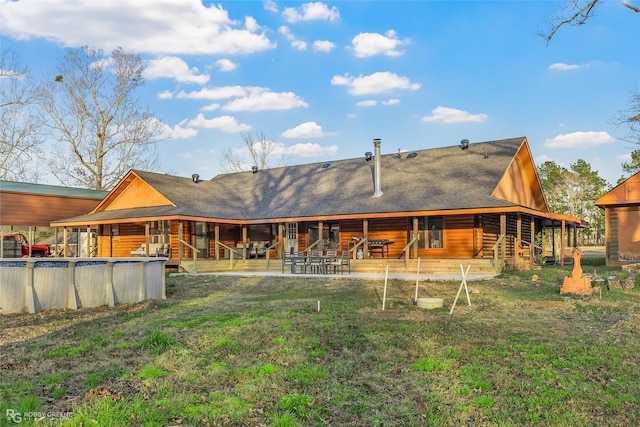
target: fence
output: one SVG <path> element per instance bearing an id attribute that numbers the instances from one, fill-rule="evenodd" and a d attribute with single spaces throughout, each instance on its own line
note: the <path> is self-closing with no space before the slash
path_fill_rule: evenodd
<path id="1" fill-rule="evenodd" d="M 111 306 L 122 303 L 135 303 L 150 299 L 166 299 L 165 266 L 166 258 L 138 258 L 134 260 L 130 258 L 58 258 L 54 260 L 41 258 L 26 258 L 16 260 L 0 259 L 0 313 L 13 313 L 26 311 L 33 313 L 49 309 L 92 307 L 106 305 Z"/>

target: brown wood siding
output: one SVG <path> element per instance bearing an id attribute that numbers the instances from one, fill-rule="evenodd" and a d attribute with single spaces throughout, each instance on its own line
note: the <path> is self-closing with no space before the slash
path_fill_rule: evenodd
<path id="1" fill-rule="evenodd" d="M 91 211 L 99 204 L 100 200 L 62 196 L 46 195 L 28 193 L 6 192 L 0 192 L 0 225 L 7 226 L 32 226 L 49 227 L 51 222 L 70 217 L 82 215 Z"/>
<path id="2" fill-rule="evenodd" d="M 468 258 L 474 256 L 474 241 L 473 237 L 474 221 L 473 215 L 458 215 L 454 216 L 445 217 L 445 228 L 444 247 L 446 256 L 456 258 Z"/>
<path id="3" fill-rule="evenodd" d="M 389 245 L 389 258 L 396 258 L 403 255 L 402 251 L 408 242 L 407 239 L 407 217 L 398 217 L 400 218 L 379 219 L 369 220 L 368 227 L 368 240 L 388 240 L 394 242 L 393 244 Z"/>
<path id="4" fill-rule="evenodd" d="M 482 234 L 482 251 L 484 257 L 493 257 L 493 247 L 497 240 L 500 234 L 500 216 L 493 214 L 483 214 L 482 217 L 483 222 L 482 223 L 483 227 Z"/>
<path id="5" fill-rule="evenodd" d="M 340 250 L 342 251 L 350 249 L 350 243 L 355 239 L 363 239 L 363 220 L 345 220 L 340 222 Z"/>
<path id="6" fill-rule="evenodd" d="M 538 180 L 534 164 L 527 143 L 523 145 L 515 156 L 511 164 L 494 190 L 492 196 L 513 202 L 520 205 L 543 211 L 547 211 L 546 204 L 542 190 Z"/>
<path id="7" fill-rule="evenodd" d="M 619 228 L 618 213 L 615 208 L 611 208 L 607 210 L 609 214 L 609 220 L 608 225 L 609 229 L 607 235 L 608 239 L 606 243 L 607 259 L 607 263 L 610 265 L 614 265 L 619 262 Z"/>
<path id="8" fill-rule="evenodd" d="M 109 211 L 107 210 L 123 209 L 139 207 L 159 206 L 166 205 L 171 205 L 170 201 L 147 183 L 141 179 L 136 177 L 128 186 L 125 191 L 123 191 L 116 197 L 112 200 L 110 200 L 107 206 L 102 206 L 101 210 Z"/>
<path id="9" fill-rule="evenodd" d="M 140 247 L 145 241 L 145 230 L 143 225 L 130 223 L 119 224 L 119 235 L 113 238 L 110 237 L 110 231 L 109 226 L 103 226 L 99 238 L 99 248 L 98 253 L 100 257 L 131 257 L 131 251 Z"/>

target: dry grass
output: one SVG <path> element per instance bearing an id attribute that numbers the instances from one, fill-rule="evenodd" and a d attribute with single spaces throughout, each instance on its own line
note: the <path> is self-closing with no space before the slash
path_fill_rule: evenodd
<path id="1" fill-rule="evenodd" d="M 383 280 L 358 280 L 342 278 L 178 276 L 168 278 L 169 299 L 135 305 L 3 316 L 0 337 L 0 409 L 2 417 L 8 411 L 73 412 L 69 419 L 44 418 L 28 420 L 36 424 L 91 425 L 200 425 L 280 426 L 535 425 L 639 425 L 640 421 L 639 383 L 640 325 L 638 290 L 605 291 L 601 297 L 565 297 L 558 293 L 566 268 L 544 267 L 537 282 L 531 282 L 531 272 L 514 272 L 486 282 L 471 282 L 471 307 L 462 294 L 452 316 L 448 313 L 460 282 L 421 282 L 418 297 L 443 297 L 445 308 L 425 311 L 412 305 L 416 281 L 389 281 L 385 311 L 381 311 Z"/>

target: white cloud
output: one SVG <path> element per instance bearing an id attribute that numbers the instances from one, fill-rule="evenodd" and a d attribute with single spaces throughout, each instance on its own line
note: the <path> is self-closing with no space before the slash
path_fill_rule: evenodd
<path id="1" fill-rule="evenodd" d="M 213 103 L 206 106 L 200 108 L 201 111 L 206 111 L 208 112 L 217 110 L 220 108 L 220 104 L 216 103 Z"/>
<path id="2" fill-rule="evenodd" d="M 195 67 L 189 68 L 186 62 L 178 57 L 170 56 L 160 58 L 147 61 L 145 72 L 146 79 L 171 78 L 179 82 L 204 84 L 209 81 L 210 76 L 206 74 L 199 74 L 199 70 Z"/>
<path id="3" fill-rule="evenodd" d="M 168 139 L 185 139 L 195 137 L 199 132 L 195 129 L 181 126 L 180 123 L 172 128 L 168 125 L 164 123 L 161 123 L 161 130 L 159 140 Z"/>
<path id="4" fill-rule="evenodd" d="M 280 135 L 285 138 L 319 138 L 327 135 L 323 132 L 322 127 L 315 122 L 305 122 L 293 128 L 286 130 Z"/>
<path id="5" fill-rule="evenodd" d="M 400 103 L 400 100 L 395 98 L 394 99 L 390 99 L 385 101 L 382 101 L 382 104 L 388 106 L 396 105 Z"/>
<path id="6" fill-rule="evenodd" d="M 294 40 L 291 44 L 293 47 L 299 50 L 306 50 L 307 46 L 307 43 L 303 41 L 298 40 Z"/>
<path id="7" fill-rule="evenodd" d="M 377 33 L 361 33 L 355 36 L 352 41 L 352 47 L 355 53 L 356 57 L 368 57 L 382 54 L 389 56 L 399 56 L 404 53 L 396 48 L 408 42 L 399 40 L 395 31 L 390 30 L 384 35 Z"/>
<path id="8" fill-rule="evenodd" d="M 597 132 L 593 131 L 578 131 L 571 133 L 558 135 L 553 138 L 545 140 L 544 146 L 550 148 L 582 148 L 604 144 L 611 143 L 615 141 L 613 137 L 605 131 L 601 131 Z"/>
<path id="9" fill-rule="evenodd" d="M 213 129 L 217 129 L 223 132 L 230 133 L 246 132 L 251 130 L 251 126 L 246 124 L 240 123 L 232 116 L 221 116 L 210 119 L 206 119 L 203 114 L 199 114 L 196 118 L 188 122 L 188 126 L 191 127 Z"/>
<path id="10" fill-rule="evenodd" d="M 298 40 L 295 36 L 290 30 L 287 26 L 280 26 L 278 29 L 279 34 L 283 35 L 291 44 L 291 46 L 299 50 L 306 50 L 307 46 L 306 42 Z"/>
<path id="11" fill-rule="evenodd" d="M 344 85 L 348 87 L 348 92 L 353 95 L 368 95 L 389 92 L 396 90 L 418 90 L 421 84 L 411 83 L 407 77 L 402 77 L 390 72 L 376 72 L 367 76 L 352 77 L 347 74 L 343 76 L 334 76 L 330 82 L 334 85 Z"/>
<path id="12" fill-rule="evenodd" d="M 333 42 L 324 40 L 317 40 L 313 42 L 313 50 L 320 52 L 329 52 L 333 49 L 334 49 L 336 45 Z"/>
<path id="13" fill-rule="evenodd" d="M 165 90 L 158 93 L 157 96 L 158 99 L 171 99 L 173 98 L 173 94 L 172 92 L 168 90 Z"/>
<path id="14" fill-rule="evenodd" d="M 581 68 L 585 68 L 589 66 L 587 65 L 568 64 L 564 63 L 553 63 L 547 68 L 550 70 L 560 71 L 564 71 L 575 70 Z"/>
<path id="15" fill-rule="evenodd" d="M 271 49 L 275 47 L 253 18 L 245 18 L 244 25 L 230 18 L 227 11 L 220 5 L 191 1 L 176 2 L 171 0 L 160 0 L 127 2 L 125 12 L 122 2 L 85 0 L 59 1 L 22 0 L 20 1 L 2 1 L 2 35 L 22 40 L 39 38 L 52 41 L 66 47 L 93 46 L 109 51 L 123 45 L 128 52 L 163 54 L 247 54 Z M 99 21 L 88 31 L 87 23 L 95 22 L 99 16 Z"/>
<path id="16" fill-rule="evenodd" d="M 215 62 L 215 66 L 219 68 L 221 71 L 226 72 L 232 71 L 236 69 L 238 67 L 235 63 L 228 59 L 220 59 Z"/>
<path id="17" fill-rule="evenodd" d="M 304 3 L 300 8 L 289 7 L 284 9 L 283 14 L 287 22 L 294 23 L 299 21 L 320 20 L 327 20 L 332 22 L 338 20 L 340 16 L 336 7 L 329 8 L 327 5 L 321 2 Z"/>
<path id="18" fill-rule="evenodd" d="M 377 101 L 375 100 L 364 100 L 356 103 L 356 106 L 361 107 L 373 107 L 377 105 Z"/>
<path id="19" fill-rule="evenodd" d="M 206 88 L 196 91 L 186 92 L 182 91 L 177 94 L 175 98 L 198 99 L 216 100 L 223 99 L 228 99 L 228 98 L 245 96 L 248 92 L 247 88 L 240 86 L 224 86 L 222 87 Z"/>
<path id="20" fill-rule="evenodd" d="M 308 107 L 308 104 L 293 92 L 273 92 L 265 88 L 251 88 L 250 93 L 246 96 L 232 100 L 221 108 L 226 111 L 255 111 L 278 110 L 287 110 L 299 107 Z"/>
<path id="21" fill-rule="evenodd" d="M 272 12 L 278 12 L 278 7 L 274 0 L 267 0 L 265 1 L 264 2 L 264 9 L 269 11 Z"/>
<path id="22" fill-rule="evenodd" d="M 324 147 L 319 144 L 318 143 L 305 143 L 295 144 L 291 146 L 291 150 L 294 155 L 305 158 L 316 157 L 322 157 L 331 156 L 335 155 L 338 151 L 338 145 L 333 145 Z"/>
<path id="23" fill-rule="evenodd" d="M 424 122 L 438 122 L 450 124 L 453 123 L 476 122 L 484 122 L 488 117 L 487 115 L 482 113 L 476 114 L 472 114 L 466 111 L 447 107 L 438 106 L 437 108 L 433 109 L 430 116 L 426 116 L 421 119 Z"/>

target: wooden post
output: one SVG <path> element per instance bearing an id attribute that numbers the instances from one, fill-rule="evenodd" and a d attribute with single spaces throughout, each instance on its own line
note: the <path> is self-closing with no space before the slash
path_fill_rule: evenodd
<path id="1" fill-rule="evenodd" d="M 535 219 L 532 215 L 531 217 L 530 224 L 531 243 L 530 248 L 530 269 L 534 269 L 534 265 L 535 245 L 534 247 L 535 239 Z"/>
<path id="2" fill-rule="evenodd" d="M 506 239 L 507 241 L 506 235 L 507 229 L 506 218 L 506 214 L 502 213 L 500 216 L 500 234 L 505 236 L 502 241 L 500 250 L 502 259 L 506 259 Z"/>
<path id="3" fill-rule="evenodd" d="M 522 240 L 522 220 L 521 213 L 519 212 L 515 215 L 517 215 L 516 226 L 516 237 L 519 245 Z"/>
<path id="4" fill-rule="evenodd" d="M 324 222 L 320 221 L 318 223 L 319 238 L 320 242 L 319 246 L 319 250 L 323 251 L 324 249 L 323 229 L 323 223 Z M 314 242 L 308 242 L 308 244 L 309 244 Z"/>
<path id="5" fill-rule="evenodd" d="M 368 221 L 367 219 L 363 219 L 363 236 L 367 236 L 365 241 L 363 244 L 363 251 L 364 259 L 368 259 L 369 257 L 368 244 Z"/>
<path id="6" fill-rule="evenodd" d="M 214 229 L 214 233 L 215 245 L 214 243 L 215 251 L 215 259 L 218 260 L 219 260 L 219 253 L 218 246 L 220 231 L 220 227 L 218 223 L 216 223 Z"/>
<path id="7" fill-rule="evenodd" d="M 68 228 L 66 225 L 63 230 L 63 255 L 65 258 L 68 257 Z"/>
<path id="8" fill-rule="evenodd" d="M 248 226 L 244 225 L 242 227 L 242 248 L 243 252 L 242 257 L 243 260 L 246 260 L 247 256 L 247 249 L 246 245 L 247 239 L 247 227 Z"/>
<path id="9" fill-rule="evenodd" d="M 183 222 L 182 220 L 178 220 L 178 256 L 179 270 L 181 270 L 182 261 L 183 255 Z"/>
<path id="10" fill-rule="evenodd" d="M 91 257 L 91 230 L 90 226 L 87 226 L 86 230 L 87 236 L 86 248 L 87 252 L 87 256 L 88 258 Z"/>
<path id="11" fill-rule="evenodd" d="M 149 258 L 150 252 L 149 254 L 150 236 L 150 224 L 147 220 L 147 222 L 145 222 L 145 256 Z"/>
<path id="12" fill-rule="evenodd" d="M 413 220 L 413 237 L 411 238 L 418 236 L 419 230 L 418 231 L 419 225 L 419 221 L 418 217 L 414 217 Z M 418 240 L 416 240 L 413 245 L 414 254 L 414 258 L 418 258 Z"/>
<path id="13" fill-rule="evenodd" d="M 279 223 L 278 226 L 278 232 L 277 230 L 278 236 L 278 240 L 280 243 L 277 247 L 277 254 L 278 258 L 282 259 L 282 254 L 284 247 L 285 242 L 284 241 L 283 236 L 284 232 L 283 230 L 284 226 L 283 223 Z"/>
<path id="14" fill-rule="evenodd" d="M 564 263 L 565 243 L 565 220 L 561 220 L 561 238 L 560 259 L 560 265 L 564 267 Z"/>

